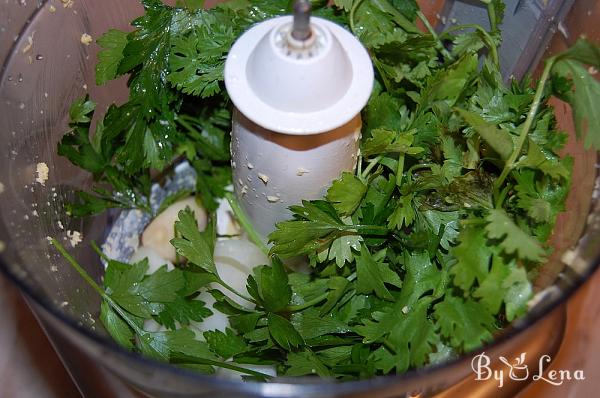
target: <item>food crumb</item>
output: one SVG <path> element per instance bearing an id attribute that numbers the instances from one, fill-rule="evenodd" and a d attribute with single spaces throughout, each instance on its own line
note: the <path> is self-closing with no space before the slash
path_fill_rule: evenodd
<path id="1" fill-rule="evenodd" d="M 269 181 L 270 178 L 265 174 L 261 173 L 258 173 L 258 178 L 263 181 L 264 184 L 266 185 Z"/>
<path id="2" fill-rule="evenodd" d="M 62 3 L 64 8 L 72 8 L 74 4 L 74 1 L 72 0 L 61 0 Z"/>
<path id="3" fill-rule="evenodd" d="M 401 310 L 403 314 L 408 314 L 410 310 L 408 306 L 404 306 Z"/>
<path id="4" fill-rule="evenodd" d="M 298 167 L 296 174 L 298 176 L 303 176 L 305 174 L 309 173 L 309 170 L 306 169 L 302 167 Z"/>
<path id="5" fill-rule="evenodd" d="M 25 54 L 31 50 L 33 46 L 33 40 L 35 32 L 33 34 L 27 37 L 27 44 L 23 47 L 22 52 L 24 54 Z"/>
<path id="6" fill-rule="evenodd" d="M 80 40 L 82 44 L 86 45 L 90 45 L 91 44 L 93 40 L 92 36 L 86 33 L 83 33 L 81 36 Z"/>
<path id="7" fill-rule="evenodd" d="M 58 227 L 62 230 L 64 230 L 64 227 L 61 221 L 59 219 L 57 222 Z"/>
<path id="8" fill-rule="evenodd" d="M 49 236 L 47 236 L 46 239 L 48 242 L 52 242 L 53 238 Z"/>
<path id="9" fill-rule="evenodd" d="M 36 181 L 37 182 L 44 186 L 49 176 L 49 169 L 46 163 L 42 162 L 37 164 L 36 169 L 37 176 Z"/>
<path id="10" fill-rule="evenodd" d="M 280 198 L 276 196 L 270 196 L 270 195 L 266 197 L 269 202 L 274 203 L 279 202 L 280 200 Z"/>
<path id="11" fill-rule="evenodd" d="M 54 265 L 50 267 L 51 272 L 58 272 L 58 267 Z"/>
<path id="12" fill-rule="evenodd" d="M 25 221 L 29 220 L 29 215 L 26 214 L 23 216 L 24 220 L 27 220 Z"/>
<path id="13" fill-rule="evenodd" d="M 54 13 L 56 12 L 56 8 L 52 5 L 50 5 L 49 10 L 50 13 Z"/>
<path id="14" fill-rule="evenodd" d="M 40 215 L 38 213 L 37 210 L 33 210 L 32 213 L 32 215 L 36 217 Z"/>
<path id="15" fill-rule="evenodd" d="M 82 234 L 78 231 L 74 231 L 68 230 L 67 232 L 67 236 L 72 247 L 76 247 L 76 246 L 83 241 Z"/>
<path id="16" fill-rule="evenodd" d="M 0 239 L 0 253 L 4 252 L 6 248 L 6 244 L 2 241 Z"/>

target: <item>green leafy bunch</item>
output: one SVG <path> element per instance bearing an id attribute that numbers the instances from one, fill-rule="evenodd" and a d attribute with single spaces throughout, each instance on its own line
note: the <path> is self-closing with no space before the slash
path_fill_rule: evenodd
<path id="1" fill-rule="evenodd" d="M 302 289 L 324 284 L 323 280 L 339 280 L 343 288 L 323 290 L 338 300 L 335 304 L 319 295 L 310 307 L 292 315 L 292 319 L 319 314 L 323 323 L 332 316 L 351 331 L 330 334 L 348 339 L 345 349 L 348 356 L 333 365 L 320 356 L 320 349 L 311 346 L 311 353 L 326 363 L 330 375 L 341 379 L 400 372 L 474 349 L 491 340 L 500 329 L 526 311 L 536 270 L 551 253 L 547 243 L 558 214 L 562 211 L 571 183 L 572 158 L 558 156 L 566 141 L 566 134 L 557 130 L 553 110 L 546 102 L 554 95 L 572 104 L 578 137 L 585 137 L 585 146 L 600 149 L 596 132 L 600 127 L 593 105 L 600 103 L 599 84 L 586 70 L 600 65 L 598 47 L 582 38 L 569 51 L 549 59 L 535 90 L 528 78 L 506 84 L 500 74 L 497 54 L 503 10 L 501 2 L 488 2 L 491 31 L 478 26 L 460 26 L 439 36 L 432 30 L 424 34 L 413 26 L 416 17 L 429 27 L 420 11 L 395 6 L 395 2 L 336 1 L 336 5 L 345 10 L 349 26 L 369 50 L 377 73 L 376 87 L 363 115 L 363 136 L 357 173 L 345 173 L 331 185 L 324 199 L 290 207 L 294 218 L 280 223 L 270 237 L 271 253 L 285 258 L 308 254 L 314 273 L 303 282 Z M 298 374 L 294 361 L 286 363 Z"/>
<path id="2" fill-rule="evenodd" d="M 600 49 L 583 38 L 566 52 L 548 59 L 540 79 L 533 86 L 531 78 L 506 83 L 500 74 L 498 51 L 504 4 L 498 0 L 486 0 L 491 29 L 466 24 L 437 35 L 413 0 L 336 0 L 330 8 L 315 1 L 316 12 L 349 28 L 369 50 L 376 73 L 375 89 L 363 113 L 361 150 L 356 171 L 343 173 L 320 200 L 305 201 L 291 207 L 292 219 L 279 223 L 270 237 L 270 263 L 257 266 L 247 280 L 246 292 L 237 292 L 221 279 L 214 262 L 214 223 L 200 233 L 190 210 L 180 212 L 173 244 L 183 261 L 174 271 L 163 268 L 147 276 L 145 262 L 129 265 L 109 261 L 103 288 L 93 284 L 103 298 L 101 320 L 108 331 L 123 347 L 173 363 L 210 373 L 220 366 L 262 381 L 268 377 L 243 365 L 276 365 L 278 374 L 287 376 L 316 375 L 345 381 L 404 371 L 438 362 L 474 349 L 491 340 L 503 327 L 526 312 L 536 271 L 552 251 L 547 243 L 570 188 L 573 159 L 559 156 L 568 135 L 558 130 L 549 98 L 556 95 L 572 106 L 577 134 L 588 147 L 600 148 L 600 121 L 594 107 L 600 103 L 600 85 L 588 72 L 589 67 L 600 68 Z M 77 165 L 93 173 L 98 183 L 109 183 L 113 189 L 80 194 L 82 201 L 72 206 L 72 214 L 93 214 L 109 207 L 144 208 L 152 170 L 164 170 L 183 156 L 198 170 L 197 194 L 211 212 L 230 178 L 227 154 L 229 106 L 222 85 L 222 66 L 234 38 L 255 22 L 289 11 L 288 1 L 233 1 L 206 11 L 194 0 L 174 8 L 146 0 L 146 15 L 134 21 L 134 33 L 110 31 L 102 38 L 97 75 L 99 83 L 129 73 L 130 99 L 125 105 L 111 107 L 88 139 L 94 105 L 86 99 L 73 104 L 71 129 L 58 149 Z M 216 301 L 212 309 L 228 315 L 230 326 L 226 331 L 204 331 L 198 339 L 189 324 L 203 320 L 211 311 L 197 297 L 208 292 Z M 287 269 L 287 259 L 307 255 L 313 272 L 304 274 Z M 233 207 L 251 237 L 257 234 L 234 201 Z M 163 325 L 165 332 L 147 332 L 142 327 L 147 319 Z M 86 274 L 78 264 L 54 242 L 75 268 Z M 419 19 L 426 31 L 416 26 Z"/>

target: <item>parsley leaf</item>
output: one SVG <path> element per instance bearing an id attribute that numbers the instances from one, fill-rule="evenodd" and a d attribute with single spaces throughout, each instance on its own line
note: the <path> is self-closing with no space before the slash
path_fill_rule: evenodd
<path id="1" fill-rule="evenodd" d="M 294 327 L 288 320 L 281 316 L 270 312 L 267 317 L 269 333 L 275 342 L 284 349 L 288 351 L 294 348 L 297 348 L 305 344 L 301 336 Z"/>
<path id="2" fill-rule="evenodd" d="M 123 51 L 127 43 L 127 33 L 116 29 L 111 29 L 103 34 L 97 41 L 98 45 L 103 49 L 98 53 L 98 62 L 96 66 L 96 85 L 102 85 L 118 76 L 117 75 L 118 67 L 123 58 Z"/>
<path id="3" fill-rule="evenodd" d="M 101 302 L 100 315 L 100 319 L 102 323 L 116 343 L 129 350 L 134 350 L 133 340 L 135 335 L 133 331 L 121 317 L 110 308 L 106 301 Z"/>
<path id="4" fill-rule="evenodd" d="M 176 330 L 176 326 L 175 322 L 179 322 L 180 325 L 189 325 L 190 321 L 201 322 L 206 318 L 210 317 L 214 313 L 209 309 L 205 307 L 206 303 L 199 300 L 186 297 L 182 297 L 183 293 L 179 293 L 180 295 L 170 302 L 162 302 L 163 310 L 154 316 L 154 320 L 172 330 Z"/>
<path id="5" fill-rule="evenodd" d="M 175 248 L 178 254 L 185 257 L 192 263 L 212 274 L 218 275 L 213 256 L 215 237 L 215 228 L 213 220 L 209 221 L 204 231 L 200 233 L 193 211 L 188 208 L 180 211 L 175 226 L 176 234 L 182 237 L 172 239 L 171 243 Z"/>
<path id="6" fill-rule="evenodd" d="M 292 290 L 288 283 L 288 276 L 280 260 L 274 257 L 271 266 L 263 266 L 255 269 L 255 276 L 258 287 L 258 291 L 264 307 L 267 311 L 276 312 L 283 310 L 288 304 L 292 296 Z"/>
<path id="7" fill-rule="evenodd" d="M 344 172 L 340 179 L 334 181 L 331 187 L 328 189 L 326 197 L 329 202 L 333 204 L 333 207 L 337 210 L 340 215 L 351 215 L 359 205 L 368 188 L 359 178 L 348 172 Z"/>
<path id="8" fill-rule="evenodd" d="M 232 329 L 227 328 L 225 333 L 219 330 L 211 331 L 207 331 L 203 333 L 204 337 L 210 348 L 214 352 L 224 359 L 228 359 L 236 355 L 246 352 L 249 348 L 242 337 L 235 334 Z"/>

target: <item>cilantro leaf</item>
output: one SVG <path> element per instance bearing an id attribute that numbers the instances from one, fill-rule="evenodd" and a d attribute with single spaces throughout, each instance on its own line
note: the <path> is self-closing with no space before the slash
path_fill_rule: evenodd
<path id="1" fill-rule="evenodd" d="M 473 297 L 479 297 L 481 303 L 483 303 L 491 314 L 497 314 L 501 307 L 502 303 L 505 303 L 506 318 L 511 321 L 526 311 L 527 303 L 531 297 L 532 293 L 532 287 L 531 283 L 528 279 L 524 268 L 516 266 L 513 260 L 507 265 L 500 256 L 494 255 L 492 262 L 492 267 L 489 274 L 476 290 Z"/>
<path id="2" fill-rule="evenodd" d="M 349 12 L 353 6 L 354 0 L 334 0 L 334 2 L 335 6 L 342 9 L 347 12 Z"/>
<path id="3" fill-rule="evenodd" d="M 453 41 L 452 54 L 455 58 L 467 52 L 477 52 L 485 47 L 485 43 L 483 39 L 479 30 L 473 30 L 475 31 L 460 34 L 456 36 L 454 36 Z"/>
<path id="4" fill-rule="evenodd" d="M 466 300 L 446 294 L 445 299 L 434 306 L 434 316 L 440 328 L 442 335 L 451 340 L 453 346 L 459 347 L 463 347 L 467 352 L 479 347 L 483 343 L 488 341 L 492 338 L 491 331 L 494 327 L 494 317 L 488 312 L 487 312 L 481 303 L 468 299 Z"/>
<path id="5" fill-rule="evenodd" d="M 504 210 L 498 209 L 491 209 L 486 219 L 488 223 L 485 228 L 488 238 L 498 240 L 501 248 L 508 254 L 513 254 L 520 258 L 537 262 L 541 261 L 545 255 L 545 251 L 540 247 L 538 242 L 532 237 L 526 233 L 518 226 L 511 219 Z"/>
<path id="6" fill-rule="evenodd" d="M 400 197 L 397 201 L 395 210 L 388 218 L 388 227 L 391 229 L 400 229 L 404 226 L 406 227 L 410 226 L 413 222 L 416 216 L 415 211 L 413 207 L 414 194 L 409 194 Z"/>
<path id="7" fill-rule="evenodd" d="M 570 172 L 560 160 L 557 156 L 548 153 L 541 148 L 532 140 L 530 139 L 528 149 L 527 156 L 518 162 L 516 166 L 519 167 L 526 167 L 534 169 L 538 169 L 544 173 L 555 179 L 561 178 L 568 179 L 570 174 Z"/>
<path id="8" fill-rule="evenodd" d="M 392 153 L 402 153 L 412 155 L 417 155 L 424 151 L 422 147 L 413 147 L 414 136 L 412 131 L 400 134 L 400 133 L 394 131 L 381 128 L 372 130 L 371 137 L 364 142 L 361 153 L 365 156 L 371 156 L 375 154 Z"/>
<path id="9" fill-rule="evenodd" d="M 357 332 L 364 337 L 363 342 L 367 344 L 381 340 L 384 336 L 388 335 L 387 341 L 397 352 L 393 354 L 386 350 L 380 350 L 375 354 L 376 366 L 388 371 L 395 367 L 400 372 L 405 371 L 410 365 L 417 366 L 422 365 L 426 362 L 428 355 L 439 341 L 439 337 L 436 333 L 434 324 L 427 318 L 427 311 L 431 300 L 421 300 L 407 311 L 397 304 L 393 307 L 388 307 L 385 311 L 373 313 L 373 320 L 365 320 L 363 325 L 356 327 Z"/>
<path id="10" fill-rule="evenodd" d="M 477 55 L 472 53 L 464 55 L 450 67 L 440 71 L 435 75 L 428 79 L 427 85 L 420 95 L 419 104 L 422 109 L 426 110 L 437 102 L 442 101 L 451 107 L 455 105 L 469 81 L 470 82 L 477 70 L 478 60 Z"/>
<path id="11" fill-rule="evenodd" d="M 388 284 L 398 287 L 402 287 L 402 282 L 397 274 L 389 268 L 387 264 L 376 261 L 372 256 L 368 249 L 362 244 L 360 254 L 356 256 L 357 288 L 357 292 L 362 293 L 374 293 L 379 297 L 388 300 L 393 300 L 393 297 L 385 285 Z"/>
<path id="12" fill-rule="evenodd" d="M 569 92 L 564 95 L 573 108 L 573 113 L 577 135 L 579 137 L 585 137 L 585 148 L 588 149 L 591 147 L 600 148 L 600 141 L 594 132 L 600 125 L 600 118 L 596 110 L 595 106 L 600 100 L 600 83 L 589 74 L 586 68 L 576 61 L 565 59 L 556 63 L 553 69 L 554 73 L 572 80 L 574 87 L 573 91 Z"/>
<path id="13" fill-rule="evenodd" d="M 445 272 L 440 272 L 435 263 L 431 261 L 427 252 L 423 251 L 411 253 L 406 250 L 403 261 L 406 273 L 398 302 L 403 306 L 411 307 L 426 293 L 431 291 L 434 297 L 441 297 L 445 288 Z"/>
<path id="14" fill-rule="evenodd" d="M 485 232 L 482 224 L 466 224 L 461 230 L 459 237 L 459 243 L 456 247 L 452 249 L 452 253 L 458 261 L 449 271 L 454 277 L 455 284 L 467 292 L 476 281 L 482 284 L 489 271 L 489 265 L 492 253 L 491 248 L 487 245 Z M 477 221 L 477 219 L 470 219 L 470 223 Z"/>
<path id="15" fill-rule="evenodd" d="M 481 135 L 481 136 L 500 156 L 504 160 L 508 159 L 513 151 L 513 142 L 508 131 L 501 129 L 486 121 L 483 118 L 476 114 L 462 109 L 456 109 L 460 116 Z"/>
<path id="16" fill-rule="evenodd" d="M 502 284 L 502 289 L 506 291 L 504 299 L 506 307 L 506 315 L 508 321 L 513 321 L 516 317 L 524 314 L 527 310 L 527 304 L 532 296 L 532 284 L 528 279 L 526 270 L 522 267 L 516 267 L 511 270 L 509 275 L 505 278 Z"/>

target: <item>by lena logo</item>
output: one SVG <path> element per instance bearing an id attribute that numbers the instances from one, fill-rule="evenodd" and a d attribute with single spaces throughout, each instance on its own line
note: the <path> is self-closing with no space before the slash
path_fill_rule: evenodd
<path id="1" fill-rule="evenodd" d="M 528 380 L 531 376 L 532 381 L 543 381 L 556 386 L 561 386 L 565 381 L 578 380 L 576 381 L 585 380 L 584 372 L 580 369 L 574 370 L 550 370 L 546 373 L 545 366 L 552 361 L 550 355 L 542 355 L 539 359 L 537 373 L 530 374 L 529 368 L 526 362 L 526 353 L 522 353 L 511 362 L 506 358 L 500 355 L 499 359 L 507 368 L 495 369 L 490 368 L 491 360 L 489 356 L 484 352 L 474 357 L 471 363 L 472 369 L 476 376 L 475 380 L 480 381 L 493 379 L 498 382 L 498 388 L 503 387 L 505 379 L 516 381 Z"/>

